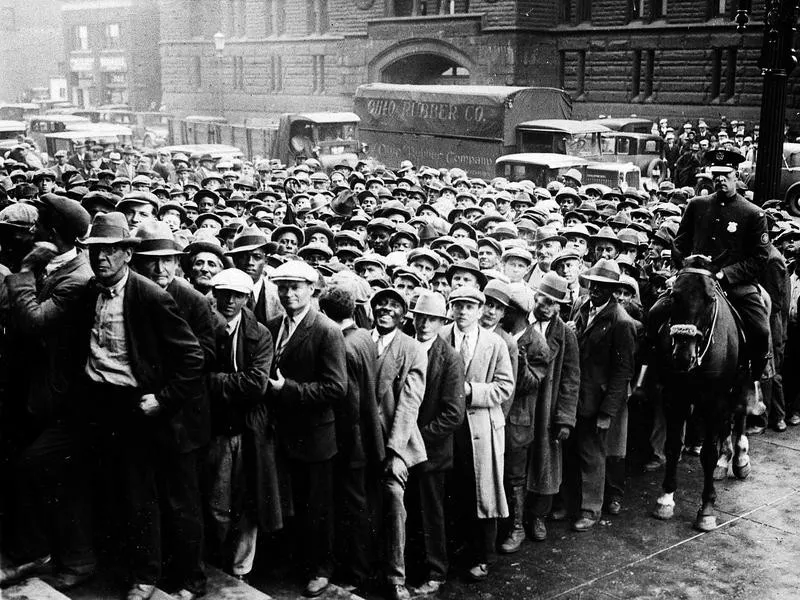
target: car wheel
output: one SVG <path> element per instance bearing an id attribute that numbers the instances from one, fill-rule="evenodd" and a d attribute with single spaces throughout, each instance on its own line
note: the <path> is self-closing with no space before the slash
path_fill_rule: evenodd
<path id="1" fill-rule="evenodd" d="M 787 191 L 785 198 L 785 202 L 786 210 L 793 216 L 800 217 L 800 188 L 794 188 Z"/>

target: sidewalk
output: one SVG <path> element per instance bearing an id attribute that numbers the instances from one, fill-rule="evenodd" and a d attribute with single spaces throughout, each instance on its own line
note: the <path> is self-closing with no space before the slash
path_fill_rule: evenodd
<path id="1" fill-rule="evenodd" d="M 620 516 L 604 518 L 594 531 L 583 534 L 571 532 L 568 523 L 548 523 L 550 538 L 541 545 L 526 541 L 520 553 L 500 557 L 488 581 L 477 585 L 463 580 L 459 562 L 455 559 L 450 578 L 438 596 L 445 600 L 614 600 L 710 600 L 721 599 L 797 600 L 800 596 L 800 428 L 791 428 L 781 435 L 771 432 L 749 438 L 754 471 L 746 482 L 731 478 L 717 484 L 718 529 L 701 535 L 691 527 L 700 502 L 702 471 L 698 458 L 686 457 L 679 465 L 679 489 L 676 495 L 676 515 L 672 521 L 662 522 L 649 516 L 660 491 L 663 471 L 631 476 Z M 254 573 L 252 588 L 216 570 L 210 569 L 208 600 L 287 600 L 301 597 L 302 582 L 292 580 L 282 568 Z M 103 600 L 120 598 L 123 591 L 111 577 L 102 577 L 64 597 L 35 580 L 0 592 L 0 598 L 12 600 Z M 349 600 L 355 598 L 333 585 L 321 599 Z"/>

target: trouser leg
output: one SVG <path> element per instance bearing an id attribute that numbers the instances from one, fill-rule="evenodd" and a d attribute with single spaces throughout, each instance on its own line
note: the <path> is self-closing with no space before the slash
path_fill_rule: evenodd
<path id="1" fill-rule="evenodd" d="M 445 471 L 432 471 L 430 472 L 418 472 L 412 475 L 409 480 L 409 494 L 415 494 L 415 507 L 418 511 L 423 535 L 423 545 L 425 556 L 425 565 L 427 569 L 426 579 L 444 581 L 447 575 L 448 567 L 448 559 L 446 545 L 446 533 L 444 507 L 445 491 Z"/>
<path id="2" fill-rule="evenodd" d="M 329 460 L 310 463 L 293 460 L 290 462 L 291 476 L 297 520 L 301 533 L 300 544 L 308 572 L 311 577 L 330 577 L 333 569 L 333 487 L 332 483 L 333 461 Z"/>
<path id="3" fill-rule="evenodd" d="M 236 527 L 233 556 L 233 563 L 232 570 L 233 574 L 239 576 L 249 574 L 252 570 L 255 557 L 258 533 L 258 528 L 256 523 L 245 513 L 240 516 Z"/>
<path id="4" fill-rule="evenodd" d="M 605 488 L 605 471 L 606 463 L 605 430 L 598 431 L 595 418 L 585 418 L 578 416 L 576 426 L 576 438 L 581 480 L 581 510 L 589 512 L 598 517 L 601 512 Z"/>
<path id="5" fill-rule="evenodd" d="M 769 336 L 769 319 L 766 309 L 760 296 L 752 286 L 733 286 L 728 292 L 729 299 L 739 312 L 742 318 L 744 331 L 747 338 L 747 350 L 751 363 L 751 372 L 753 380 L 759 379 L 766 366 L 768 353 L 770 352 Z"/>
<path id="6" fill-rule="evenodd" d="M 402 474 L 396 475 L 387 475 L 383 482 L 384 510 L 384 525 L 387 561 L 387 579 L 390 584 L 399 585 L 405 585 L 405 557 L 406 535 L 406 523 L 407 515 L 404 502 L 404 496 L 408 474 L 407 470 Z"/>
<path id="7" fill-rule="evenodd" d="M 607 457 L 606 462 L 605 489 L 605 495 L 608 501 L 616 500 L 620 501 L 624 497 L 626 472 L 626 459 L 623 457 Z"/>
<path id="8" fill-rule="evenodd" d="M 337 562 L 345 577 L 357 585 L 370 578 L 371 548 L 372 536 L 370 535 L 369 510 L 366 487 L 366 469 L 362 467 L 351 468 L 347 465 L 337 464 L 335 468 L 336 475 L 335 482 L 335 554 Z"/>

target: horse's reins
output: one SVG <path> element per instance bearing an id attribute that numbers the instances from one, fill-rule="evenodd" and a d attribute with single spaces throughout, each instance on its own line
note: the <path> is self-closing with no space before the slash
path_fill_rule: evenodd
<path id="1" fill-rule="evenodd" d="M 713 342 L 713 336 L 717 321 L 719 304 L 715 293 L 714 298 L 714 309 L 711 324 L 705 345 L 702 351 L 697 356 L 697 367 L 700 367 Z M 670 335 L 680 335 L 695 336 L 703 334 L 694 324 L 678 324 L 670 326 Z M 685 273 L 701 275 L 711 278 L 717 289 L 718 283 L 714 274 L 709 270 L 705 269 L 690 267 L 685 267 L 678 275 Z"/>

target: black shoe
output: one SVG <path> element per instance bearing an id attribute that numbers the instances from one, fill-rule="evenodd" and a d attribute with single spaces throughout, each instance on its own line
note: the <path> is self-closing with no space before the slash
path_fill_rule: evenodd
<path id="1" fill-rule="evenodd" d="M 785 423 L 784 419 L 780 419 L 771 425 L 771 428 L 775 431 L 779 433 L 785 432 L 787 428 L 786 421 Z"/>
<path id="2" fill-rule="evenodd" d="M 547 537 L 547 531 L 545 522 L 544 518 L 534 517 L 532 524 L 532 539 L 537 542 L 545 541 Z"/>
<path id="3" fill-rule="evenodd" d="M 573 523 L 572 527 L 573 531 L 580 532 L 587 532 L 594 528 L 598 522 L 598 518 L 588 511 L 582 511 L 580 518 Z"/>
<path id="4" fill-rule="evenodd" d="M 484 581 L 488 578 L 489 572 L 489 565 L 485 563 L 478 563 L 468 570 L 467 575 L 470 580 L 478 582 Z"/>
<path id="5" fill-rule="evenodd" d="M 608 514 L 615 516 L 621 512 L 621 500 L 614 499 L 609 502 L 607 506 L 607 510 Z"/>

